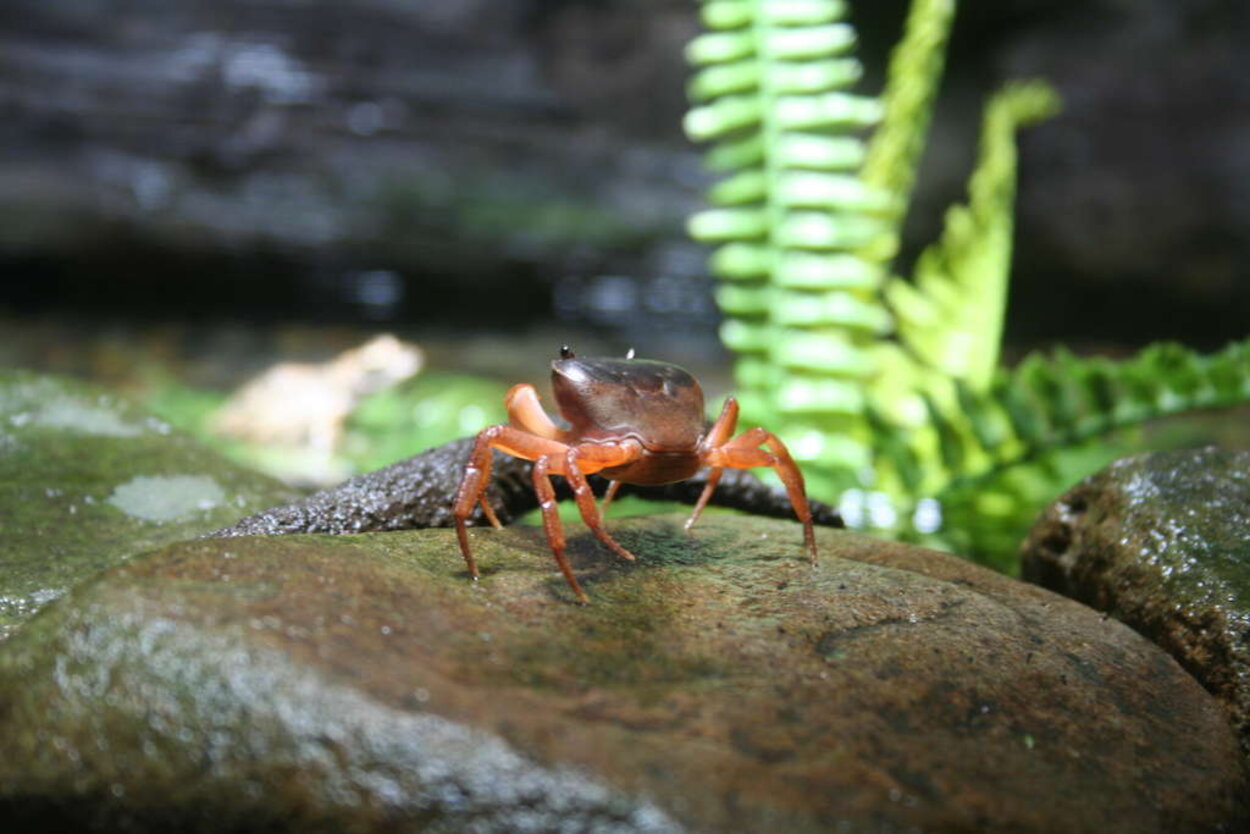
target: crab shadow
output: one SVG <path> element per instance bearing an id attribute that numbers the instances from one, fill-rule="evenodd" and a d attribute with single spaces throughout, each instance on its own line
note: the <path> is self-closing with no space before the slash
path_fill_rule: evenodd
<path id="1" fill-rule="evenodd" d="M 684 516 L 642 516 L 609 520 L 606 525 L 610 535 L 637 558 L 632 562 L 614 553 L 582 524 L 566 524 L 566 554 L 572 568 L 589 593 L 594 586 L 610 585 L 643 572 L 663 571 L 667 569 L 706 566 L 727 557 L 733 550 L 726 545 L 735 537 L 712 525 L 697 525 L 691 530 L 686 530 Z M 530 528 L 526 537 L 526 550 L 554 565 L 551 549 L 541 528 Z M 564 580 L 556 574 L 548 581 L 551 589 L 567 590 Z"/>

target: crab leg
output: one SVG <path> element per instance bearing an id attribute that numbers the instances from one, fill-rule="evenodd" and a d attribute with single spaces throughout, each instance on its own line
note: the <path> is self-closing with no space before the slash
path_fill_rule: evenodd
<path id="1" fill-rule="evenodd" d="M 749 468 L 768 466 L 774 468 L 784 485 L 797 517 L 804 524 L 804 537 L 811 564 L 816 563 L 816 548 L 812 518 L 805 491 L 805 483 L 801 472 L 793 460 L 783 442 L 772 433 L 762 428 L 754 428 L 718 448 L 711 449 L 708 454 L 708 462 L 712 467 Z M 764 451 L 760 446 L 766 446 L 769 451 Z"/>
<path id="2" fill-rule="evenodd" d="M 556 497 L 549 473 L 551 458 L 546 455 L 535 461 L 532 472 L 533 484 L 540 503 L 545 533 L 557 563 L 567 582 L 581 603 L 586 604 L 590 601 L 575 577 L 564 551 L 566 542 L 556 506 Z"/>
<path id="3" fill-rule="evenodd" d="M 540 502 L 545 532 L 558 566 L 581 603 L 589 603 L 588 598 L 573 574 L 565 552 L 566 541 L 558 514 L 551 474 L 563 474 L 569 483 L 584 521 L 600 540 L 623 558 L 632 561 L 636 558 L 612 538 L 603 526 L 595 499 L 579 463 L 580 458 L 586 457 L 586 467 L 593 471 L 610 466 L 621 465 L 635 459 L 641 451 L 635 445 L 624 444 L 569 448 L 562 457 L 555 454 L 542 456 L 535 461 L 532 474 L 534 486 Z"/>
<path id="4" fill-rule="evenodd" d="M 708 432 L 702 444 L 704 450 L 718 449 L 726 444 L 735 430 L 739 409 L 736 399 L 728 396 L 719 416 Z M 686 530 L 691 529 L 706 506 L 715 490 L 723 471 L 722 467 L 712 467 L 709 473 L 706 485 L 696 503 L 691 515 L 684 524 Z"/>
<path id="5" fill-rule="evenodd" d="M 574 497 L 584 522 L 598 539 L 623 558 L 634 562 L 635 556 L 614 540 L 603 525 L 602 516 L 583 472 L 583 463 L 590 473 L 599 469 L 622 465 L 638 457 L 640 450 L 635 444 L 606 445 L 572 447 L 566 454 L 563 463 L 563 473 L 574 493 Z"/>
<path id="6" fill-rule="evenodd" d="M 605 515 L 608 508 L 615 497 L 621 485 L 622 481 L 610 480 L 607 489 L 601 502 L 599 508 L 601 517 Z"/>
<path id="7" fill-rule="evenodd" d="M 497 518 L 486 502 L 485 491 L 489 483 L 493 460 L 492 448 L 497 448 L 515 457 L 531 460 L 550 454 L 562 455 L 569 447 L 555 441 L 534 436 L 508 425 L 497 425 L 481 430 L 470 453 L 464 476 L 457 491 L 453 512 L 460 547 L 471 575 L 476 579 L 480 575 L 471 550 L 466 528 L 466 522 L 475 504 L 481 503 L 488 521 L 498 528 L 500 526 Z"/>
<path id="8" fill-rule="evenodd" d="M 691 514 L 684 524 L 684 529 L 691 530 L 709 501 L 717 486 L 723 472 L 723 467 L 712 467 L 708 473 L 706 484 L 697 501 Z"/>

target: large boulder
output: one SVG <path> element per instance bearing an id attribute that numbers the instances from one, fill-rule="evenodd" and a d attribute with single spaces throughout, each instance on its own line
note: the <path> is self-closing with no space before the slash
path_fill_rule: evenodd
<path id="1" fill-rule="evenodd" d="M 1022 575 L 1027 579 L 1111 614 L 1162 646 L 1224 703 L 1240 732 L 1243 748 L 1250 754 L 1250 453 L 1209 448 L 1144 454 L 1120 460 L 1069 490 L 1045 511 L 1032 530 L 1022 552 Z"/>
<path id="2" fill-rule="evenodd" d="M 451 530 L 427 530 L 348 536 L 239 537 L 175 544 L 115 569 L 49 607 L 0 648 L 0 815 L 20 825 L 93 826 L 104 831 L 834 831 L 1199 832 L 1244 824 L 1244 776 L 1235 738 L 1218 703 L 1165 653 L 1118 622 L 1051 593 L 938 553 L 837 530 L 819 529 L 820 564 L 808 566 L 795 522 L 713 514 L 687 535 L 677 515 L 613 521 L 614 533 L 640 560 L 619 561 L 581 527 L 570 527 L 570 559 L 594 602 L 575 606 L 538 528 L 472 531 L 483 579 L 470 582 Z"/>

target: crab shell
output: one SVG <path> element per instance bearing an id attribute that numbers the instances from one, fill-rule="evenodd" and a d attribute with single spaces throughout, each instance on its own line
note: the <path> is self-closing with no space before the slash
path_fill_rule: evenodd
<path id="1" fill-rule="evenodd" d="M 692 453 L 697 450 L 705 432 L 703 391 L 690 373 L 675 365 L 651 360 L 600 358 L 569 358 L 552 361 L 552 386 L 560 414 L 570 423 L 570 433 L 586 441 L 618 441 L 633 437 L 650 453 Z"/>

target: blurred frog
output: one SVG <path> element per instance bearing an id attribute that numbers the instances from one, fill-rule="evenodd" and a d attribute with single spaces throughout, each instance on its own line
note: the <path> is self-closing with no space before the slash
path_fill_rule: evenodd
<path id="1" fill-rule="evenodd" d="M 209 420 L 213 432 L 249 443 L 307 449 L 327 454 L 335 452 L 341 445 L 346 419 L 364 397 L 386 389 L 417 374 L 425 363 L 421 348 L 384 333 L 324 363 L 278 363 L 243 385 Z"/>

